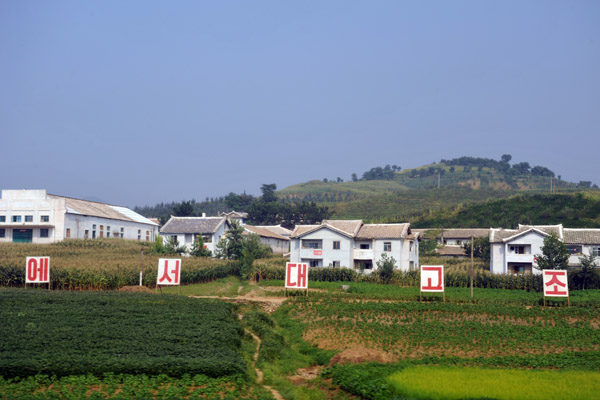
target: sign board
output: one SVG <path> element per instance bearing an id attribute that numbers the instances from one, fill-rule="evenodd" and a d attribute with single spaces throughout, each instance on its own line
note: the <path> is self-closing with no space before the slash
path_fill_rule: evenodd
<path id="1" fill-rule="evenodd" d="M 315 256 L 321 256 L 322 254 L 322 250 L 314 250 L 313 252 Z"/>
<path id="2" fill-rule="evenodd" d="M 288 289 L 308 289 L 308 265 L 305 263 L 292 263 L 288 262 L 286 265 L 285 288 Z"/>
<path id="3" fill-rule="evenodd" d="M 545 297 L 568 297 L 568 285 L 567 270 L 543 270 L 543 288 Z"/>
<path id="4" fill-rule="evenodd" d="M 180 285 L 181 259 L 166 259 L 160 258 L 158 264 L 157 285 Z"/>
<path id="5" fill-rule="evenodd" d="M 49 283 L 50 267 L 50 257 L 26 257 L 26 283 Z"/>
<path id="6" fill-rule="evenodd" d="M 444 282 L 443 265 L 431 266 L 425 266 L 421 266 L 420 282 L 421 292 L 444 292 Z"/>

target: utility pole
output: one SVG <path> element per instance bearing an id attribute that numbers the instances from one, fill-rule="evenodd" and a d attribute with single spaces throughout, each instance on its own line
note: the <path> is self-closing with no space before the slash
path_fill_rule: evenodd
<path id="1" fill-rule="evenodd" d="M 141 266 L 139 280 L 139 286 L 143 286 L 143 276 L 144 258 L 144 246 L 142 243 L 141 256 Z"/>
<path id="2" fill-rule="evenodd" d="M 438 170 L 438 189 L 440 189 L 440 182 L 441 176 L 441 172 L 442 171 Z"/>
<path id="3" fill-rule="evenodd" d="M 473 297 L 473 290 L 474 270 L 474 236 L 471 236 L 471 257 L 470 276 L 470 293 L 472 299 Z"/>

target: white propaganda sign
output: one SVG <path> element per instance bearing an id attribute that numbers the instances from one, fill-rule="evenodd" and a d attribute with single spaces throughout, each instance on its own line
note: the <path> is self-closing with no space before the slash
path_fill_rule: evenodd
<path id="1" fill-rule="evenodd" d="M 157 285 L 180 285 L 181 259 L 168 259 L 160 258 L 158 264 Z"/>
<path id="2" fill-rule="evenodd" d="M 308 265 L 305 263 L 293 263 L 287 262 L 286 266 L 285 289 L 308 289 Z"/>
<path id="3" fill-rule="evenodd" d="M 421 268 L 420 280 L 421 292 L 444 292 L 444 282 L 443 265 L 430 266 L 422 265 Z"/>
<path id="4" fill-rule="evenodd" d="M 50 269 L 50 257 L 26 257 L 26 283 L 49 283 Z"/>
<path id="5" fill-rule="evenodd" d="M 543 270 L 543 284 L 544 296 L 549 297 L 568 297 L 568 279 L 566 270 Z"/>

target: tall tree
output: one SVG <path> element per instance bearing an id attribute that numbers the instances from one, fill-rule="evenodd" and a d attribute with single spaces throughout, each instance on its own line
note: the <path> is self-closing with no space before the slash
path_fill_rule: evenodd
<path id="1" fill-rule="evenodd" d="M 193 200 L 189 201 L 184 201 L 179 204 L 176 204 L 173 208 L 174 217 L 175 216 L 183 217 L 188 216 L 193 216 L 194 214 L 194 208 L 195 202 L 196 201 Z"/>
<path id="2" fill-rule="evenodd" d="M 565 244 L 558 237 L 555 233 L 552 233 L 545 238 L 541 248 L 542 254 L 534 255 L 538 265 L 534 268 L 541 269 L 566 269 L 568 266 L 568 262 L 570 254 Z"/>
<path id="3" fill-rule="evenodd" d="M 276 202 L 277 198 L 275 192 L 277 188 L 276 184 L 263 184 L 261 187 L 262 197 L 262 201 L 267 203 L 272 202 Z"/>
<path id="4" fill-rule="evenodd" d="M 501 161 L 507 163 L 509 163 L 511 161 L 512 157 L 510 154 L 503 154 L 501 157 Z"/>

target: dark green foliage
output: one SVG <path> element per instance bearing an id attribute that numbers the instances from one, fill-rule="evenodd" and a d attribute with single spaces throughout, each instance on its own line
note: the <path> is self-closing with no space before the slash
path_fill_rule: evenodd
<path id="1" fill-rule="evenodd" d="M 600 202 L 596 196 L 577 194 L 551 194 L 518 195 L 507 199 L 486 201 L 479 204 L 470 205 L 453 212 L 443 211 L 421 217 L 413 221 L 412 226 L 420 228 L 445 227 L 451 226 L 457 228 L 490 227 L 517 228 L 518 224 L 536 225 L 548 225 L 562 223 L 564 227 L 577 228 L 596 228 L 600 220 Z"/>
<path id="2" fill-rule="evenodd" d="M 212 255 L 211 251 L 206 248 L 205 249 L 204 239 L 202 235 L 197 235 L 196 239 L 195 239 L 190 252 L 190 255 L 196 257 L 209 257 Z"/>
<path id="3" fill-rule="evenodd" d="M 479 258 L 486 262 L 490 262 L 490 246 L 489 237 L 479 237 L 474 239 L 473 244 L 473 255 L 475 258 Z M 470 257 L 471 253 L 471 243 L 470 241 L 463 244 L 464 254 Z"/>
<path id="4" fill-rule="evenodd" d="M 542 254 L 534 255 L 538 265 L 533 267 L 541 270 L 546 269 L 566 269 L 568 266 L 568 262 L 570 254 L 566 246 L 563 241 L 559 239 L 555 233 L 551 233 L 550 235 L 544 238 L 544 243 L 541 248 Z"/>
<path id="5" fill-rule="evenodd" d="M 145 374 L 152 375 L 165 374 L 177 378 L 186 374 L 204 374 L 212 377 L 245 373 L 245 367 L 240 348 L 243 332 L 230 305 L 220 302 L 166 295 L 86 292 L 64 292 L 40 290 L 4 289 L 0 291 L 0 315 L 3 339 L 0 343 L 0 375 L 7 377 L 22 377 L 42 374 L 59 376 L 85 374 L 100 376 L 105 373 Z"/>
<path id="6" fill-rule="evenodd" d="M 375 167 L 370 169 L 370 170 L 363 173 L 362 178 L 364 180 L 390 180 L 394 179 L 395 175 L 395 170 L 390 167 L 390 165 L 386 165 L 384 168 L 380 167 Z"/>
<path id="7" fill-rule="evenodd" d="M 584 289 L 591 284 L 592 288 L 594 286 L 594 282 L 599 279 L 596 262 L 596 258 L 593 254 L 589 254 L 579 258 L 580 262 L 580 267 L 574 271 L 572 275 L 574 276 L 577 282 L 576 285 L 582 289 Z"/>
<path id="8" fill-rule="evenodd" d="M 396 268 L 396 261 L 393 257 L 389 257 L 384 253 L 381 257 L 376 263 L 378 268 L 377 272 L 382 283 L 389 283 L 393 277 L 394 273 L 394 269 Z"/>
<path id="9" fill-rule="evenodd" d="M 229 229 L 220 240 L 216 247 L 215 255 L 219 258 L 225 259 L 238 260 L 242 257 L 243 237 L 244 228 L 236 221 L 232 221 Z"/>
<path id="10" fill-rule="evenodd" d="M 259 337 L 262 341 L 259 356 L 259 360 L 262 362 L 272 362 L 280 358 L 286 346 L 283 336 L 276 332 L 275 331 L 275 323 L 269 315 L 261 311 L 250 311 L 244 315 L 243 321 L 244 325 Z"/>
<path id="11" fill-rule="evenodd" d="M 252 272 L 252 267 L 254 260 L 267 257 L 273 253 L 271 247 L 262 243 L 260 237 L 256 234 L 249 234 L 243 239 L 242 254 L 240 259 L 241 269 L 241 275 L 242 279 L 249 279 L 253 273 Z"/>

